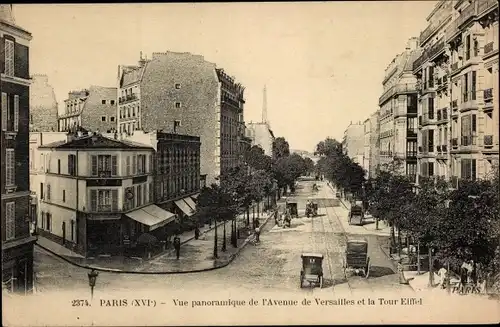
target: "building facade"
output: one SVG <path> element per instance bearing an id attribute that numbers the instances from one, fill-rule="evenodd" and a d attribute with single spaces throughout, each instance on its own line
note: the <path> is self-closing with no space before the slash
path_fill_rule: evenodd
<path id="1" fill-rule="evenodd" d="M 379 112 L 378 110 L 369 117 L 370 122 L 370 141 L 369 158 L 369 175 L 368 173 L 369 178 L 375 178 L 377 175 L 377 171 L 379 168 L 380 163 L 379 144 Z"/>
<path id="2" fill-rule="evenodd" d="M 32 213 L 30 198 L 29 169 L 29 131 L 30 97 L 29 48 L 32 37 L 30 33 L 16 24 L 12 11 L 12 5 L 0 5 L 0 60 L 1 120 L 1 193 L 1 216 L 2 224 L 1 228 L 2 246 L 2 277 L 3 289 L 14 292 L 29 293 L 33 290 L 33 248 L 36 238 L 30 233 L 30 224 Z"/>
<path id="3" fill-rule="evenodd" d="M 362 166 L 365 172 L 365 177 L 369 178 L 370 170 L 370 158 L 371 160 L 370 153 L 371 131 L 371 121 L 368 117 L 363 123 L 364 127 L 364 140 L 363 161 L 361 166 Z"/>
<path id="4" fill-rule="evenodd" d="M 141 131 L 136 131 L 132 135 L 128 135 L 123 139 L 151 146 L 155 151 L 153 162 L 154 188 L 155 192 L 154 199 L 155 204 L 164 209 L 175 214 L 182 219 L 193 216 L 196 211 L 196 207 L 195 200 L 200 192 L 200 188 L 205 186 L 205 180 L 206 176 L 200 176 L 200 149 L 201 143 L 199 137 L 193 136 L 161 132 L 157 131 L 149 133 L 145 133 Z"/>
<path id="5" fill-rule="evenodd" d="M 380 160 L 381 168 L 397 159 L 402 164 L 398 167 L 398 173 L 408 175 L 411 179 L 415 179 L 417 166 L 417 97 L 416 80 L 413 74 L 413 62 L 418 56 L 420 51 L 418 47 L 419 42 L 417 38 L 409 38 L 405 51 L 397 55 L 389 65 L 386 70 L 383 82 L 384 92 L 379 99 L 380 113 L 379 118 Z"/>
<path id="6" fill-rule="evenodd" d="M 137 248 L 141 235 L 148 234 L 160 240 L 165 238 L 167 225 L 176 219 L 176 215 L 154 205 L 153 148 L 134 142 L 108 138 L 100 134 L 76 135 L 70 133 L 67 140 L 40 146 L 39 150 L 44 159 L 45 181 L 39 185 L 33 185 L 33 190 L 37 192 L 41 202 L 39 219 L 37 224 L 40 235 L 59 243 L 87 257 L 105 254 L 109 255 L 122 254 L 128 250 Z"/>
<path id="7" fill-rule="evenodd" d="M 68 93 L 68 99 L 64 100 L 64 112 L 58 116 L 58 125 L 59 131 L 74 131 L 78 128 L 82 128 L 86 130 L 104 132 L 115 130 L 117 125 L 117 120 L 116 116 L 117 110 L 117 89 L 113 87 L 91 86 L 90 88 L 78 91 L 72 91 Z"/>
<path id="8" fill-rule="evenodd" d="M 207 185 L 216 182 L 219 175 L 240 164 L 241 160 L 239 151 L 243 125 L 244 97 L 244 87 L 212 63 L 206 61 L 202 56 L 185 53 L 168 52 L 164 53 L 153 53 L 152 60 L 140 59 L 138 66 L 118 66 L 118 88 L 119 102 L 117 115 L 119 131 L 131 134 L 135 130 L 142 130 L 146 132 L 161 130 L 166 133 L 177 133 L 200 137 L 201 143 L 201 174 L 207 176 Z"/>
<path id="9" fill-rule="evenodd" d="M 414 64 L 414 72 L 419 82 L 419 177 L 423 179 L 440 178 L 450 181 L 453 187 L 457 187 L 460 179 L 488 178 L 498 165 L 498 48 L 498 3 L 494 1 L 440 1 L 428 18 L 429 25 L 421 34 L 420 38 L 423 49 L 422 55 Z"/>
<path id="10" fill-rule="evenodd" d="M 268 123 L 266 122 L 250 122 L 245 126 L 247 126 L 248 134 L 251 139 L 251 145 L 257 145 L 261 147 L 264 151 L 265 155 L 273 157 L 273 143 L 275 139 L 274 133 L 272 131 Z"/>
<path id="11" fill-rule="evenodd" d="M 342 147 L 343 153 L 353 160 L 356 164 L 363 165 L 364 140 L 364 125 L 360 122 L 352 124 L 352 121 L 344 132 Z"/>
<path id="12" fill-rule="evenodd" d="M 37 132 L 58 132 L 58 105 L 53 87 L 49 84 L 47 75 L 36 74 L 32 76 L 32 83 L 30 87 L 30 131 Z"/>

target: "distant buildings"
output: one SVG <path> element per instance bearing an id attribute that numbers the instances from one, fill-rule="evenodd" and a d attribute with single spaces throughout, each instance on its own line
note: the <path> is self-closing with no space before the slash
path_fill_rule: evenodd
<path id="1" fill-rule="evenodd" d="M 1 101 L 1 185 L 1 205 L 2 269 L 2 289 L 13 292 L 31 293 L 34 285 L 33 258 L 33 248 L 36 238 L 30 234 L 30 224 L 33 214 L 30 197 L 29 168 L 29 134 L 30 100 L 29 49 L 32 34 L 16 24 L 12 12 L 12 5 L 0 5 L 0 46 L 1 50 L 0 67 L 1 75 L 0 79 Z"/>
<path id="2" fill-rule="evenodd" d="M 39 75 L 32 75 L 32 83 L 30 87 L 30 131 L 43 132 L 54 132 L 58 131 L 58 105 L 53 87 L 49 84 L 47 75 Z"/>
<path id="3" fill-rule="evenodd" d="M 275 139 L 274 135 L 267 122 L 248 122 L 247 125 L 248 134 L 252 141 L 252 146 L 257 145 L 261 147 L 264 151 L 265 155 L 273 156 L 272 149 L 273 151 L 273 143 Z"/>
<path id="4" fill-rule="evenodd" d="M 364 125 L 360 122 L 353 124 L 351 121 L 351 123 L 344 132 L 342 143 L 342 149 L 343 153 L 353 160 L 356 164 L 363 165 L 364 139 Z"/>
<path id="5" fill-rule="evenodd" d="M 372 178 L 376 177 L 377 171 L 379 167 L 380 162 L 379 157 L 380 159 L 379 147 L 380 149 L 379 142 L 379 136 L 380 132 L 379 123 L 379 112 L 378 110 L 369 117 L 370 125 L 369 151 L 369 164 L 368 177 Z M 366 137 L 365 140 L 366 143 Z"/>
<path id="6" fill-rule="evenodd" d="M 240 163 L 240 142 L 245 142 L 243 113 L 244 107 L 244 87 L 212 63 L 205 61 L 202 56 L 185 53 L 168 52 L 164 53 L 153 53 L 152 59 L 146 60 L 141 58 L 137 66 L 118 66 L 118 86 L 119 104 L 117 109 L 118 131 L 131 134 L 135 130 L 151 131 L 162 130 L 167 133 L 176 133 L 199 136 L 201 141 L 201 175 L 207 175 L 207 185 L 216 181 L 216 177 L 226 172 Z"/>
<path id="7" fill-rule="evenodd" d="M 364 126 L 364 145 L 362 166 L 366 174 L 365 177 L 369 178 L 370 170 L 370 160 L 371 156 L 370 145 L 372 131 L 371 130 L 372 128 L 370 119 L 366 119 L 363 124 Z"/>
<path id="8" fill-rule="evenodd" d="M 417 98 L 416 79 L 412 72 L 414 60 L 420 55 L 417 38 L 410 38 L 407 44 L 405 51 L 395 57 L 386 70 L 385 76 L 383 82 L 384 92 L 379 99 L 380 113 L 379 118 L 380 134 L 379 132 L 380 148 L 380 160 L 381 168 L 395 159 L 399 160 L 401 164 L 399 173 L 408 175 L 410 178 L 415 179 L 417 167 L 416 157 L 417 145 Z"/>
<path id="9" fill-rule="evenodd" d="M 105 132 L 116 129 L 117 120 L 116 116 L 117 112 L 117 89 L 113 87 L 91 86 L 90 88 L 78 91 L 71 91 L 68 95 L 68 99 L 64 100 L 64 112 L 58 118 L 58 123 L 59 131 L 73 131 L 78 127 L 91 131 L 96 131 Z"/>

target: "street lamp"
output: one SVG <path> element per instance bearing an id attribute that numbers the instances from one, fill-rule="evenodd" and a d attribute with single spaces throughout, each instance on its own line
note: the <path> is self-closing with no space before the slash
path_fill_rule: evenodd
<path id="1" fill-rule="evenodd" d="M 93 291 L 96 284 L 96 280 L 99 274 L 98 273 L 98 272 L 93 269 L 88 274 L 89 284 L 91 291 L 91 299 L 93 299 Z"/>

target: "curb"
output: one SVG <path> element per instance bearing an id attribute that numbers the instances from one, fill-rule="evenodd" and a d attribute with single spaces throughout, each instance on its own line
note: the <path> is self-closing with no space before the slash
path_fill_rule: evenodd
<path id="1" fill-rule="evenodd" d="M 93 270 L 101 272 L 130 274 L 145 275 L 165 275 L 184 274 L 206 272 L 223 268 L 229 265 L 236 258 L 239 253 L 248 243 L 253 236 L 253 233 L 247 237 L 243 243 L 234 254 L 230 256 L 229 260 L 225 263 L 212 267 L 192 270 L 178 271 L 168 271 L 158 272 L 146 271 L 122 270 L 100 267 L 95 267 L 87 265 L 83 265 L 70 260 L 63 256 L 37 243 L 35 243 L 37 246 L 57 257 L 70 264 L 79 268 Z M 268 215 L 265 221 L 261 226 L 265 226 L 270 219 L 272 215 Z M 185 243 L 189 241 L 185 241 Z"/>

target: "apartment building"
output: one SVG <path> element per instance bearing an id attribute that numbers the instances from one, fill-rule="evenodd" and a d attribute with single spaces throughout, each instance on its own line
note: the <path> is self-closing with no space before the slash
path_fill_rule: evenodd
<path id="1" fill-rule="evenodd" d="M 33 212 L 30 196 L 29 173 L 29 148 L 28 144 L 29 134 L 30 94 L 29 51 L 30 42 L 32 38 L 31 33 L 16 24 L 11 5 L 1 5 L 0 6 L 0 60 L 1 120 L 1 184 L 1 227 L 2 249 L 2 277 L 3 289 L 11 292 L 30 293 L 33 289 L 33 246 L 36 239 L 30 232 L 30 223 Z"/>
<path id="2" fill-rule="evenodd" d="M 445 46 L 446 31 L 451 21 L 451 8 L 454 4 L 449 1 L 440 1 L 427 18 L 428 26 L 420 35 L 420 44 L 422 51 L 421 56 L 413 63 L 413 70 L 417 80 L 419 93 L 418 106 L 418 179 L 431 178 L 438 176 L 446 179 L 449 168 L 449 156 L 448 139 L 450 134 L 448 124 L 450 113 L 450 98 L 448 73 L 449 55 Z"/>
<path id="3" fill-rule="evenodd" d="M 40 74 L 32 75 L 32 83 L 30 87 L 30 114 L 29 125 L 30 131 L 37 132 L 58 132 L 58 105 L 53 87 L 49 83 L 47 75 Z"/>
<path id="4" fill-rule="evenodd" d="M 87 89 L 76 91 L 72 91 L 68 93 L 68 97 L 64 102 L 64 112 L 58 116 L 58 131 L 74 131 L 78 128 L 82 128 L 89 131 L 96 131 L 105 132 L 115 130 L 117 126 L 117 121 L 116 117 L 117 109 L 117 88 L 113 87 L 91 86 Z"/>
<path id="5" fill-rule="evenodd" d="M 378 170 L 380 166 L 379 142 L 380 142 L 379 135 L 380 134 L 379 129 L 379 112 L 378 110 L 369 116 L 370 122 L 370 132 L 369 167 L 369 172 L 368 177 L 375 178 L 377 174 L 377 170 Z"/>
<path id="6" fill-rule="evenodd" d="M 360 165 L 364 164 L 363 163 L 364 139 L 364 126 L 361 122 L 353 123 L 351 122 L 344 132 L 342 144 L 342 149 L 344 154 Z"/>
<path id="7" fill-rule="evenodd" d="M 412 37 L 408 41 L 404 52 L 397 55 L 392 61 L 386 69 L 383 84 L 383 93 L 379 99 L 379 145 L 380 149 L 379 153 L 379 157 L 381 168 L 397 159 L 402 163 L 399 173 L 408 175 L 410 178 L 414 179 L 416 175 L 417 163 L 417 98 L 416 79 L 413 73 L 413 63 L 420 53 L 418 46 L 420 41 L 416 38 Z"/>
<path id="8" fill-rule="evenodd" d="M 450 161 L 452 182 L 456 187 L 456 181 L 463 179 L 487 178 L 494 168 L 498 166 L 498 131 L 499 127 L 498 108 L 498 3 L 494 1 L 454 1 L 451 10 L 452 20 L 446 33 L 446 41 L 450 51 L 450 63 L 449 72 L 451 83 L 449 91 L 451 95 L 451 138 Z"/>
<path id="9" fill-rule="evenodd" d="M 201 137 L 201 175 L 207 175 L 207 185 L 216 182 L 218 176 L 241 163 L 240 152 L 241 142 L 245 142 L 243 113 L 244 109 L 244 87 L 222 69 L 216 68 L 216 65 L 205 60 L 203 56 L 186 53 L 166 52 L 164 53 L 153 53 L 152 59 L 148 60 L 141 57 L 138 66 L 129 66 L 119 65 L 118 70 L 118 88 L 119 102 L 117 112 L 119 131 L 131 134 L 136 130 L 150 131 L 161 130 L 167 133 L 177 133 Z"/>
<path id="10" fill-rule="evenodd" d="M 67 140 L 46 144 L 38 148 L 45 170 L 45 182 L 31 186 L 40 199 L 40 216 L 37 224 L 40 235 L 59 243 L 87 257 L 104 254 L 109 255 L 121 254 L 129 248 L 133 249 L 137 247 L 139 238 L 145 233 L 155 237 L 159 240 L 164 240 L 168 231 L 168 224 L 176 220 L 176 215 L 154 205 L 153 148 L 131 141 L 111 139 L 97 133 L 75 134 L 70 133 Z"/>
<path id="11" fill-rule="evenodd" d="M 362 166 L 365 171 L 366 175 L 367 179 L 368 178 L 370 174 L 370 159 L 371 159 L 370 155 L 371 129 L 371 122 L 370 118 L 369 118 L 364 121 L 363 126 L 364 124 L 364 140 L 363 161 Z"/>
<path id="12" fill-rule="evenodd" d="M 265 155 L 273 157 L 273 144 L 275 137 L 273 132 L 267 122 L 249 122 L 246 126 L 248 132 L 248 136 L 251 140 L 251 146 L 256 145 L 260 146 L 264 151 Z"/>
<path id="13" fill-rule="evenodd" d="M 131 135 L 126 135 L 124 139 L 151 146 L 155 151 L 153 159 L 154 188 L 155 192 L 154 199 L 155 204 L 164 209 L 175 214 L 182 219 L 193 216 L 196 211 L 196 207 L 195 200 L 199 194 L 201 188 L 206 186 L 206 176 L 200 176 L 200 137 L 187 135 L 168 133 L 157 131 L 146 133 L 142 131 L 136 131 Z"/>

